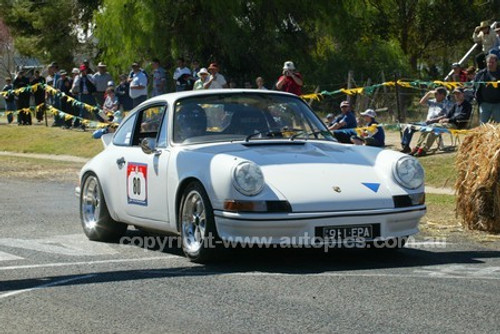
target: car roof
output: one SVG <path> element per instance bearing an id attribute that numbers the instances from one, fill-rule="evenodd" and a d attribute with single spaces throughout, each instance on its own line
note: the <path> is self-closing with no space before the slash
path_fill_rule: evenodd
<path id="1" fill-rule="evenodd" d="M 206 89 L 202 90 L 194 90 L 178 92 L 174 92 L 156 96 L 147 100 L 148 103 L 155 102 L 159 102 L 176 100 L 180 98 L 198 96 L 218 94 L 226 94 L 249 93 L 254 93 L 274 95 L 282 95 L 298 97 L 298 96 L 293 94 L 279 91 L 268 90 L 248 89 Z"/>

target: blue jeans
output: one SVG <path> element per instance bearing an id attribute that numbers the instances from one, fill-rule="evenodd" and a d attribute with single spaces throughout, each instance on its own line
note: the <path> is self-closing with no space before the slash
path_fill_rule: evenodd
<path id="1" fill-rule="evenodd" d="M 480 123 L 482 124 L 486 123 L 491 120 L 497 123 L 500 123 L 500 103 L 492 103 L 482 102 L 479 107 L 480 111 Z"/>
<path id="2" fill-rule="evenodd" d="M 416 123 L 412 123 L 406 126 L 406 128 L 404 129 L 401 141 L 401 144 L 403 148 L 407 146 L 409 147 L 413 136 L 416 131 L 417 131 L 415 127 L 411 126 L 414 125 L 424 126 L 427 124 L 424 122 L 418 122 Z"/>

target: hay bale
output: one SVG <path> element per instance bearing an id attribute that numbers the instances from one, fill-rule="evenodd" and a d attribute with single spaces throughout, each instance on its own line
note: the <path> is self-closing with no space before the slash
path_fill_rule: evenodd
<path id="1" fill-rule="evenodd" d="M 457 198 L 456 209 L 457 215 L 462 216 L 462 224 L 465 228 L 473 230 L 479 230 L 500 233 L 500 129 L 500 125 L 496 125 L 486 124 L 467 135 L 458 150 L 456 164 L 458 174 L 455 186 Z"/>

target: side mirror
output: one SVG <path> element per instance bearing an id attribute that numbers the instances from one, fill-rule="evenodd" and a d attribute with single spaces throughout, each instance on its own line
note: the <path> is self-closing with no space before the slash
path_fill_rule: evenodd
<path id="1" fill-rule="evenodd" d="M 145 139 L 144 137 L 140 143 L 140 146 L 143 152 L 147 154 L 159 154 L 162 152 L 157 150 L 156 151 L 155 139 L 153 138 L 146 137 Z"/>

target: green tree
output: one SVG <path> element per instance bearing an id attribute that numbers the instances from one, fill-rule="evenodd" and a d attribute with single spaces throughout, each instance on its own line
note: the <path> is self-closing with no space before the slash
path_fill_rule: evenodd
<path id="1" fill-rule="evenodd" d="M 47 62 L 55 60 L 62 64 L 68 65 L 73 63 L 73 51 L 77 45 L 76 32 L 76 27 L 77 11 L 76 2 L 72 0 L 55 0 L 39 1 L 17 0 L 0 0 L 0 14 L 5 22 L 9 27 L 14 38 L 15 47 L 20 54 L 27 56 L 36 57 L 43 61 Z"/>
<path id="2" fill-rule="evenodd" d="M 107 61 L 118 67 L 128 66 L 132 60 L 147 60 L 154 56 L 159 57 L 169 67 L 173 67 L 173 61 L 176 57 L 183 56 L 189 60 L 198 59 L 205 65 L 213 61 L 219 62 L 225 72 L 230 73 L 240 80 L 253 78 L 258 75 L 279 75 L 282 62 L 291 59 L 305 66 L 311 59 L 310 48 L 314 46 L 314 37 L 308 33 L 316 21 L 325 19 L 325 13 L 334 6 L 329 2 L 301 1 L 296 0 L 267 1 L 263 0 L 247 1 L 202 0 L 182 1 L 167 1 L 159 2 L 150 0 L 138 1 L 104 0 L 102 9 L 96 16 L 96 35 Z"/>
<path id="3" fill-rule="evenodd" d="M 396 40 L 406 57 L 415 75 L 418 65 L 424 63 L 435 65 L 437 59 L 449 58 L 451 54 L 457 61 L 467 50 L 467 46 L 472 45 L 471 35 L 474 28 L 480 20 L 489 19 L 487 9 L 477 1 L 471 0 L 458 0 L 454 1 L 440 0 L 428 0 L 424 1 L 412 0 L 367 0 L 369 15 L 372 19 L 370 26 L 371 31 L 382 39 L 387 40 Z M 450 59 L 445 59 L 443 63 L 448 63 Z"/>

